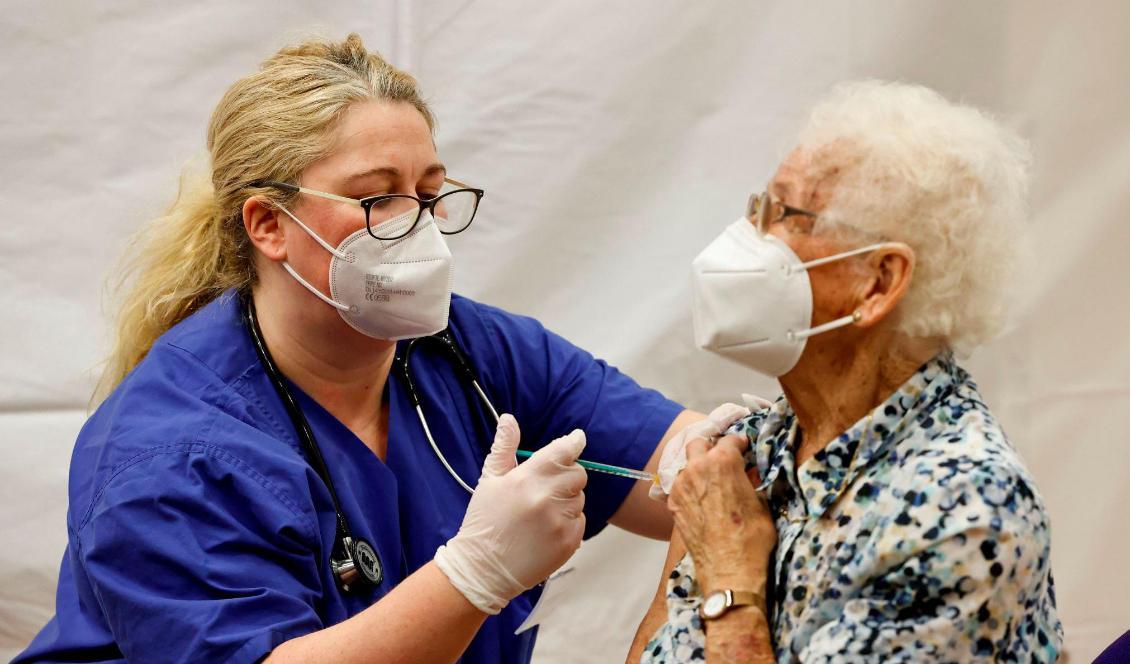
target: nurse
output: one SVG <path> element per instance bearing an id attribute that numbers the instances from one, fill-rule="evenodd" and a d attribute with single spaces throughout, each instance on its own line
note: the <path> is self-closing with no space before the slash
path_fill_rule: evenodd
<path id="1" fill-rule="evenodd" d="M 70 471 L 69 542 L 60 572 L 55 616 L 16 661 L 418 661 L 529 662 L 535 632 L 513 635 L 536 599 L 535 587 L 606 523 L 664 539 L 672 527 L 663 505 L 647 500 L 647 487 L 616 477 L 586 477 L 577 456 L 621 466 L 654 468 L 659 445 L 697 417 L 527 319 L 451 294 L 451 257 L 443 238 L 470 225 L 483 192 L 450 179 L 432 144 L 433 118 L 410 76 L 392 67 L 351 35 L 341 43 L 315 41 L 284 49 L 230 88 L 214 112 L 208 134 L 211 181 L 184 184 L 175 205 L 134 244 L 134 264 L 101 394 L 106 398 L 79 434 Z M 470 368 L 466 371 L 435 343 L 419 343 L 404 366 L 410 340 L 445 330 Z M 467 376 L 474 377 L 502 417 L 497 423 Z M 427 420 L 426 432 L 403 374 L 407 372 Z M 519 446 L 540 451 L 518 466 L 513 452 Z"/>

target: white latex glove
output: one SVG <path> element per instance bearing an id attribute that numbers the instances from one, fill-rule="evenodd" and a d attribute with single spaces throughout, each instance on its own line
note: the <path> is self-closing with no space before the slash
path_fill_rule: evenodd
<path id="1" fill-rule="evenodd" d="M 770 406 L 772 402 L 750 394 L 742 394 L 746 407 L 731 403 L 725 403 L 717 407 L 704 419 L 689 425 L 678 432 L 665 444 L 658 467 L 658 484 L 653 484 L 649 489 L 649 496 L 653 499 L 663 502 L 667 500 L 677 476 L 686 467 L 686 447 L 689 442 L 697 438 L 711 439 L 720 435 L 735 422 L 751 413 L 751 408 L 762 409 Z"/>
<path id="2" fill-rule="evenodd" d="M 516 595 L 544 580 L 568 560 L 580 545 L 585 525 L 583 490 L 587 482 L 587 472 L 575 462 L 587 443 L 584 433 L 579 429 L 548 444 L 519 466 L 514 453 L 521 439 L 518 424 L 510 414 L 500 416 L 492 448 L 458 533 L 437 550 L 434 560 L 453 585 L 476 607 L 488 614 L 497 614 Z"/>

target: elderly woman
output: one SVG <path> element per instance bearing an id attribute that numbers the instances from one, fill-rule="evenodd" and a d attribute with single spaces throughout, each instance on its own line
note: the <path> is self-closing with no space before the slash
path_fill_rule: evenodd
<path id="1" fill-rule="evenodd" d="M 870 82 L 839 86 L 817 109 L 765 192 L 752 198 L 747 215 L 726 229 L 695 261 L 695 326 L 699 344 L 760 372 L 779 377 L 784 397 L 739 419 L 715 445 L 698 438 L 686 445 L 686 467 L 675 481 L 669 502 L 678 526 L 661 586 L 633 646 L 630 661 L 1054 661 L 1062 640 L 1049 565 L 1050 535 L 1046 510 L 1027 469 L 954 354 L 968 352 L 1000 329 L 1025 208 L 1027 151 L 1020 139 L 975 109 L 956 105 L 921 87 Z"/>

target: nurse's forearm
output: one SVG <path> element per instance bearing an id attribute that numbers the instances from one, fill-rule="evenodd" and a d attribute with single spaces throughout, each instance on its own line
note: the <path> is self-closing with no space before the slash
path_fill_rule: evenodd
<path id="1" fill-rule="evenodd" d="M 334 626 L 285 642 L 275 649 L 265 661 L 273 664 L 291 662 L 339 662 L 348 663 L 375 662 L 453 662 L 461 655 L 488 616 L 473 606 L 449 581 L 434 563 L 429 563 L 399 584 L 386 596 L 359 614 Z"/>
<path id="2" fill-rule="evenodd" d="M 649 497 L 649 483 L 637 481 L 621 506 L 609 520 L 613 525 L 638 535 L 660 540 L 669 540 L 673 529 L 672 517 L 665 503 L 654 500 Z M 656 473 L 663 447 L 671 437 L 690 424 L 705 417 L 700 413 L 684 409 L 672 423 L 658 444 L 645 468 L 648 472 Z"/>

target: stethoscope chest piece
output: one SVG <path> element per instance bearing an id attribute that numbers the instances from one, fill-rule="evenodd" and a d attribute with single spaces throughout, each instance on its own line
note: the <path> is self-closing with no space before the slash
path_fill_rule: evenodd
<path id="1" fill-rule="evenodd" d="M 383 581 L 383 568 L 378 554 L 367 540 L 359 538 L 355 540 L 351 538 L 346 538 L 343 543 L 348 549 L 348 557 L 343 560 L 331 560 L 332 569 L 339 583 L 345 591 L 349 591 L 351 586 L 369 584 L 376 586 Z"/>
<path id="2" fill-rule="evenodd" d="M 383 579 L 383 569 L 378 555 L 370 543 L 363 539 L 358 539 L 354 544 L 353 557 L 357 566 L 368 581 L 375 586 L 380 584 Z"/>

